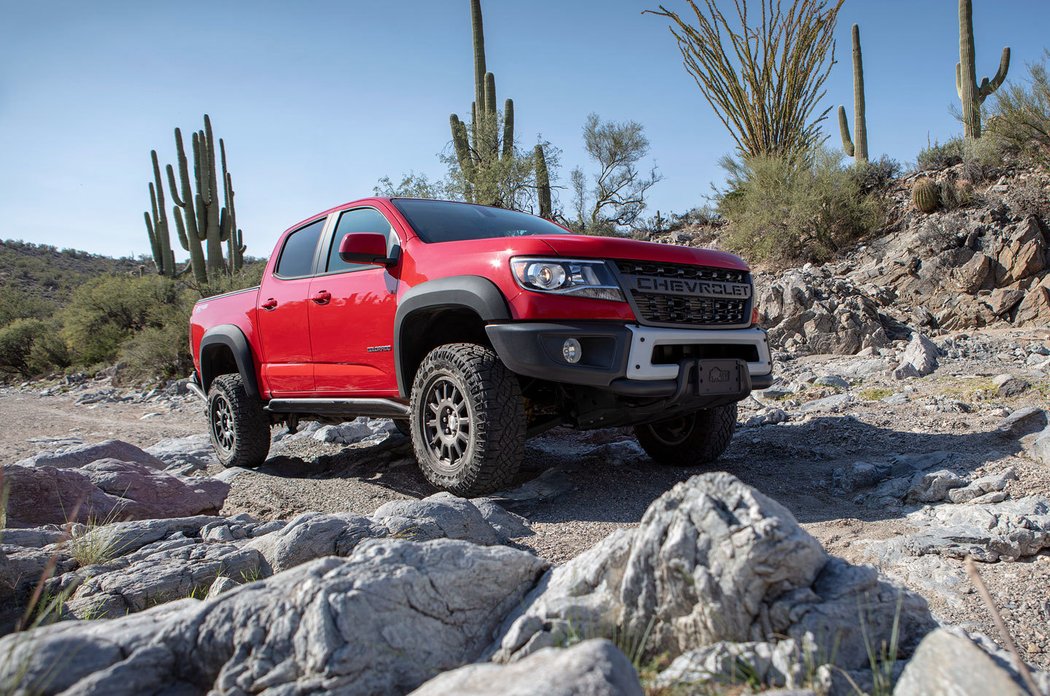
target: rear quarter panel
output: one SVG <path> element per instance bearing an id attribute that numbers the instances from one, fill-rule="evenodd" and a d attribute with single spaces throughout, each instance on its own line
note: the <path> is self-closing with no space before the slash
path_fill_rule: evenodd
<path id="1" fill-rule="evenodd" d="M 251 348 L 257 379 L 262 357 L 258 352 L 258 343 L 254 327 L 257 310 L 259 287 L 250 288 L 203 299 L 196 303 L 192 311 L 190 322 L 190 345 L 195 369 L 200 373 L 200 341 L 209 328 L 221 325 L 234 325 L 242 330 Z"/>

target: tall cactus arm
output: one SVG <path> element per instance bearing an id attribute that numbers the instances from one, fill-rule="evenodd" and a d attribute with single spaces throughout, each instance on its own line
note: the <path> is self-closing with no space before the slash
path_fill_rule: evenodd
<path id="1" fill-rule="evenodd" d="M 547 219 L 552 218 L 552 203 L 551 190 L 549 178 L 549 173 L 544 154 L 542 145 L 537 144 L 534 149 L 535 164 L 536 172 L 537 194 L 540 216 Z"/>
<path id="2" fill-rule="evenodd" d="M 484 97 L 484 116 L 487 118 L 494 118 L 496 114 L 496 103 L 497 99 L 496 94 L 495 76 L 491 71 L 485 74 Z"/>
<path id="3" fill-rule="evenodd" d="M 471 0 L 471 15 L 474 61 L 475 83 L 475 102 L 480 105 L 484 105 L 484 90 L 486 71 L 487 73 L 484 40 L 483 20 L 480 0 Z"/>
<path id="4" fill-rule="evenodd" d="M 162 272 L 164 261 L 157 237 L 150 216 L 150 212 L 144 212 L 144 217 L 153 258 L 159 272 Z"/>
<path id="5" fill-rule="evenodd" d="M 175 206 L 173 209 L 173 215 L 180 244 L 185 251 L 190 251 L 190 245 L 189 240 L 183 219 L 181 207 Z"/>
<path id="6" fill-rule="evenodd" d="M 514 153 L 514 107 L 513 100 L 508 98 L 505 102 L 504 113 L 502 156 L 505 160 L 512 157 Z"/>
<path id="7" fill-rule="evenodd" d="M 961 100 L 963 96 L 963 86 L 962 71 L 962 67 L 961 63 L 956 63 L 956 84 L 957 94 Z"/>
<path id="8" fill-rule="evenodd" d="M 450 116 L 450 126 L 454 150 L 461 170 L 465 173 L 470 169 L 471 163 L 471 158 L 465 125 L 455 113 Z"/>
<path id="9" fill-rule="evenodd" d="M 1009 69 L 1011 56 L 1011 49 L 1008 47 L 1004 47 L 1001 56 L 1000 64 L 996 73 L 990 81 L 987 77 L 984 78 L 979 89 L 979 97 L 982 104 L 985 99 L 1001 87 L 1006 78 Z"/>
<path id="10" fill-rule="evenodd" d="M 855 157 L 855 146 L 851 138 L 847 114 L 844 106 L 840 105 L 838 113 L 839 119 L 840 133 L 842 140 L 843 148 L 848 157 Z"/>

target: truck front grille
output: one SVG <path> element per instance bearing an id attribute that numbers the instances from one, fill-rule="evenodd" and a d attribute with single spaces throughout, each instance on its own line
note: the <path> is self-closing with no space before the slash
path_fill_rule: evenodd
<path id="1" fill-rule="evenodd" d="M 616 265 L 624 282 L 624 288 L 641 324 L 705 327 L 729 327 L 749 325 L 752 302 L 750 274 L 745 271 L 679 264 L 668 264 L 638 261 L 617 261 Z"/>

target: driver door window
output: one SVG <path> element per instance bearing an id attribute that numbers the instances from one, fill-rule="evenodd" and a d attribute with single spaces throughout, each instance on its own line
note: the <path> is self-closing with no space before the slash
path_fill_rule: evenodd
<path id="1" fill-rule="evenodd" d="M 347 233 L 368 232 L 386 235 L 388 253 L 398 243 L 398 239 L 390 224 L 380 212 L 372 208 L 361 208 L 343 213 L 340 217 L 328 251 L 327 265 L 324 273 L 335 273 L 362 270 L 369 268 L 377 268 L 373 265 L 348 263 L 341 260 L 338 253 L 340 242 Z"/>

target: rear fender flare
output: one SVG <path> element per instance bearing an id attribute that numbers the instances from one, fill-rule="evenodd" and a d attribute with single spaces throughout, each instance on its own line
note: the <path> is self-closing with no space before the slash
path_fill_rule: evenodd
<path id="1" fill-rule="evenodd" d="M 246 391 L 249 397 L 260 398 L 260 394 L 251 349 L 246 337 L 240 328 L 231 324 L 214 326 L 205 332 L 199 345 L 201 380 L 202 388 L 206 394 L 211 383 L 217 376 L 214 365 L 208 357 L 209 349 L 219 345 L 228 348 L 232 354 L 239 374 L 244 382 Z"/>

